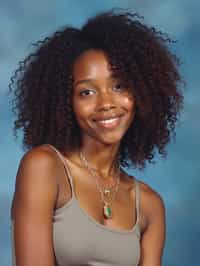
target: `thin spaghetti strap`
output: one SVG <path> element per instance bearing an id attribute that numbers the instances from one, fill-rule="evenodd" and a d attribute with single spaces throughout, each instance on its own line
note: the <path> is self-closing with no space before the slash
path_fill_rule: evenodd
<path id="1" fill-rule="evenodd" d="M 139 182 L 135 177 L 135 196 L 136 206 L 136 210 L 137 222 L 139 222 L 139 218 L 140 212 L 139 208 L 140 202 L 140 191 Z"/>
<path id="2" fill-rule="evenodd" d="M 43 144 L 48 146 L 53 150 L 54 150 L 62 162 L 64 166 L 65 172 L 66 177 L 69 179 L 72 191 L 72 196 L 74 196 L 75 195 L 74 190 L 74 185 L 72 176 L 71 176 L 69 168 L 66 162 L 66 161 L 63 156 L 53 145 L 49 144 Z"/>

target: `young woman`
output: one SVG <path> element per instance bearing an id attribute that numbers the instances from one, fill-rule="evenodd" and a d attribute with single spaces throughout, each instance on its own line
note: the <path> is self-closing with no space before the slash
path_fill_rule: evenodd
<path id="1" fill-rule="evenodd" d="M 161 196 L 148 185 L 140 181 L 134 176 L 129 176 L 123 168 L 131 165 L 143 169 L 147 162 L 152 162 L 156 149 L 162 156 L 166 154 L 165 148 L 173 133 L 183 98 L 178 88 L 181 79 L 177 69 L 178 61 L 169 51 L 167 47 L 168 38 L 156 30 L 141 23 L 137 14 L 110 11 L 92 18 L 80 29 L 68 27 L 37 43 L 35 51 L 25 59 L 16 72 L 9 87 L 15 92 L 14 109 L 17 113 L 14 130 L 22 129 L 24 134 L 23 143 L 28 150 L 21 160 L 16 179 L 16 184 L 11 211 L 13 236 L 13 263 L 17 266 L 61 266 L 74 265 L 109 266 L 113 265 L 126 266 L 161 266 L 165 237 L 165 208 Z"/>

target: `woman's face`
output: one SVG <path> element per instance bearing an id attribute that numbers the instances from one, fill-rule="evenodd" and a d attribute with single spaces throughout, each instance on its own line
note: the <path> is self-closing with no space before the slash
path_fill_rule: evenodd
<path id="1" fill-rule="evenodd" d="M 81 55 L 75 62 L 73 69 L 73 77 L 74 81 L 73 86 L 73 101 L 72 99 L 73 108 L 76 118 L 81 130 L 83 141 L 94 140 L 104 144 L 114 144 L 119 143 L 132 122 L 135 110 L 135 104 L 133 96 L 129 89 L 117 80 L 113 79 L 112 74 L 109 69 L 109 63 L 103 51 L 99 50 L 88 50 Z"/>

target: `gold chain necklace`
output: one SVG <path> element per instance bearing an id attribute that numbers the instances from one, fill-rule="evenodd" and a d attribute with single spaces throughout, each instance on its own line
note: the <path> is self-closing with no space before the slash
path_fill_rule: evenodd
<path id="1" fill-rule="evenodd" d="M 88 161 L 81 151 L 80 152 L 80 158 L 83 163 L 92 176 L 94 177 L 96 181 L 97 189 L 99 190 L 102 202 L 104 203 L 103 212 L 105 218 L 108 219 L 112 218 L 113 214 L 112 212 L 111 205 L 115 198 L 119 188 L 120 180 L 120 170 L 118 167 L 119 172 L 117 178 L 116 185 L 114 185 L 110 187 L 103 186 L 103 188 L 101 188 L 101 186 L 99 184 L 98 178 L 100 178 L 97 174 L 95 170 L 90 166 Z"/>

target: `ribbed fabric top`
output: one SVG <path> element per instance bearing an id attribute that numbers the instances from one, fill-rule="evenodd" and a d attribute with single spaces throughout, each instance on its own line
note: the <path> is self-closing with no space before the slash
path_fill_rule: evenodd
<path id="1" fill-rule="evenodd" d="M 66 177 L 69 178 L 72 194 L 71 199 L 63 206 L 55 210 L 53 218 L 53 240 L 57 266 L 138 266 L 140 255 L 140 237 L 139 214 L 139 201 L 140 197 L 139 182 L 135 178 L 136 212 L 137 218 L 134 226 L 129 230 L 113 229 L 99 223 L 93 218 L 82 208 L 80 206 L 74 190 L 74 183 L 65 159 L 59 151 L 54 146 L 48 145 L 54 150 L 61 160 L 63 162 L 66 173 Z M 13 257 L 13 266 L 15 266 L 14 259 Z M 13 256 L 14 254 L 14 246 L 13 248 Z"/>

